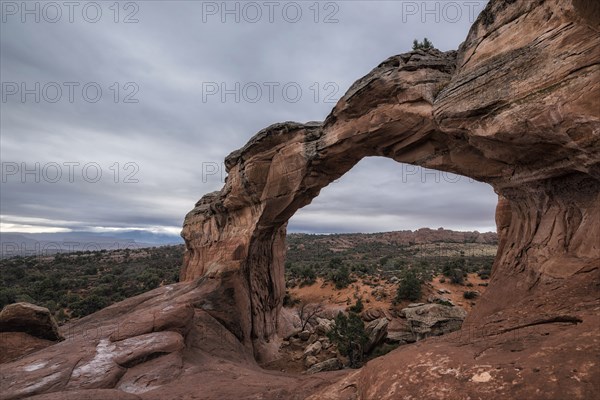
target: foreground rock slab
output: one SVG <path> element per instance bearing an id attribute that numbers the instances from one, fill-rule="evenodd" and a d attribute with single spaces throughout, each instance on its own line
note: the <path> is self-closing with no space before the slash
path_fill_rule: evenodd
<path id="1" fill-rule="evenodd" d="M 12 361 L 41 349 L 48 347 L 56 342 L 38 338 L 23 332 L 2 332 L 0 335 L 0 364 Z"/>

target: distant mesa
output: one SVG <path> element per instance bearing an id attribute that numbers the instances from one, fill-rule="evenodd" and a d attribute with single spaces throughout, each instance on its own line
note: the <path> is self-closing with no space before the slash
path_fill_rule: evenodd
<path id="1" fill-rule="evenodd" d="M 136 230 L 104 233 L 81 231 L 54 233 L 21 233 L 3 232 L 0 236 L 0 258 L 5 258 L 19 256 L 50 255 L 61 253 L 88 251 L 135 249 L 160 246 L 165 245 L 182 244 L 183 240 L 177 235 L 161 234 Z"/>

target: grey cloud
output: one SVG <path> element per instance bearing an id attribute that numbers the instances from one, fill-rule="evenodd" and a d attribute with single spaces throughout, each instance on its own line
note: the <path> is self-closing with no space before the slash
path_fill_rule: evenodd
<path id="1" fill-rule="evenodd" d="M 319 196 L 309 205 L 302 209 L 290 220 L 289 229 L 296 232 L 375 232 L 398 229 L 417 229 L 423 227 L 442 227 L 461 230 L 494 230 L 494 216 L 497 197 L 490 186 L 461 176 L 429 170 L 398 163 L 392 160 L 383 158 L 368 158 L 363 160 L 343 177 L 322 190 Z"/>
<path id="2" fill-rule="evenodd" d="M 38 217 L 74 228 L 99 226 L 116 227 L 180 226 L 184 215 L 201 195 L 222 186 L 221 174 L 205 176 L 202 169 L 203 162 L 219 165 L 229 152 L 241 146 L 256 132 L 273 122 L 323 120 L 334 104 L 324 102 L 324 84 L 332 82 L 338 85 L 335 100 L 356 80 L 390 55 L 410 50 L 412 39 L 427 36 L 442 50 L 455 49 L 465 37 L 471 22 L 466 14 L 457 23 L 435 22 L 430 15 L 424 24 L 420 15 L 407 17 L 402 13 L 408 3 L 420 6 L 423 2 L 365 1 L 337 2 L 339 24 L 313 23 L 309 2 L 300 3 L 305 16 L 294 25 L 277 16 L 275 23 L 220 23 L 218 16 L 202 22 L 202 2 L 139 1 L 138 24 L 113 23 L 109 3 L 102 3 L 104 15 L 99 23 L 87 23 L 77 13 L 74 24 L 63 19 L 57 23 L 21 23 L 17 15 L 0 24 L 0 66 L 2 82 L 28 83 L 98 82 L 104 94 L 97 103 L 84 102 L 79 93 L 72 104 L 65 100 L 66 92 L 58 103 L 25 101 L 13 96 L 1 104 L 1 162 L 60 163 L 72 161 L 100 163 L 105 173 L 114 162 L 139 164 L 140 183 L 129 185 L 104 179 L 97 183 L 21 183 L 13 177 L 2 183 L 1 208 L 4 223 Z M 399 181 L 397 164 L 367 160 L 340 181 L 323 190 L 323 194 L 291 220 L 290 229 L 321 231 L 324 213 L 334 217 L 327 222 L 330 230 L 368 230 L 403 229 L 414 224 L 466 228 L 492 226 L 495 196 L 486 186 L 435 185 L 431 187 Z M 298 83 L 304 92 L 299 102 L 285 101 L 278 90 L 273 104 L 266 100 L 266 92 L 257 104 L 212 96 L 203 102 L 203 84 L 210 82 L 229 85 L 257 82 Z M 123 103 L 125 82 L 134 82 L 139 88 L 136 105 Z M 117 104 L 110 88 L 115 81 L 121 85 Z M 317 83 L 321 91 L 315 102 L 310 86 Z M 365 216 L 351 225 L 348 213 Z"/>

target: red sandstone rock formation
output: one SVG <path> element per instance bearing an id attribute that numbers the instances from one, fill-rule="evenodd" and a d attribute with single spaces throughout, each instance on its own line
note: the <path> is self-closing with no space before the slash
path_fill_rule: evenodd
<path id="1" fill-rule="evenodd" d="M 277 320 L 284 288 L 283 272 L 285 224 L 297 209 L 311 202 L 323 187 L 337 179 L 364 157 L 378 155 L 404 162 L 465 175 L 490 184 L 502 198 L 498 208 L 501 244 L 490 289 L 470 320 L 479 320 L 524 299 L 543 285 L 545 279 L 563 278 L 592 269 L 599 263 L 597 238 L 600 146 L 598 136 L 600 87 L 598 26 L 591 3 L 580 1 L 523 2 L 493 1 L 477 20 L 458 52 L 418 51 L 391 57 L 357 82 L 349 90 L 323 123 L 282 123 L 267 128 L 225 159 L 229 174 L 223 190 L 204 196 L 186 217 L 182 234 L 188 246 L 181 280 L 191 280 L 201 276 L 217 276 L 225 272 L 240 285 L 232 285 L 243 300 L 236 304 L 232 320 L 246 345 L 251 341 L 257 357 L 270 358 L 276 348 Z"/>
<path id="2" fill-rule="evenodd" d="M 180 284 L 164 287 L 114 305 L 65 327 L 66 340 L 1 367 L 2 399 L 16 399 L 49 392 L 46 398 L 200 399 L 249 398 L 280 399 L 463 399 L 468 398 L 589 399 L 598 397 L 599 291 L 600 147 L 600 34 L 597 2 L 581 0 L 532 1 L 492 0 L 474 25 L 458 52 L 418 51 L 390 57 L 351 87 L 323 123 L 286 123 L 274 125 L 258 133 L 246 146 L 227 157 L 228 178 L 223 190 L 204 196 L 186 217 L 183 232 L 187 248 Z M 283 264 L 286 223 L 296 210 L 310 202 L 324 186 L 343 175 L 363 157 L 375 155 L 469 176 L 492 185 L 501 198 L 497 212 L 500 246 L 488 289 L 459 332 L 405 346 L 354 371 L 342 371 L 305 376 L 291 376 L 258 368 L 252 356 L 264 359 L 273 357 L 278 346 L 279 312 L 284 291 Z"/>
<path id="3" fill-rule="evenodd" d="M 25 355 L 49 346 L 56 342 L 63 339 L 59 332 L 59 328 L 57 323 L 50 312 L 47 308 L 24 302 L 20 302 L 5 306 L 0 313 L 0 363 L 5 363 L 19 358 Z"/>

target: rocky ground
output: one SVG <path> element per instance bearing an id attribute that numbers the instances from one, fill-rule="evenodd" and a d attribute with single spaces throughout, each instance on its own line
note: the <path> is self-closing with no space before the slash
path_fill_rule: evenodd
<path id="1" fill-rule="evenodd" d="M 328 370 L 341 369 L 349 361 L 338 352 L 336 345 L 327 338 L 337 312 L 348 312 L 360 297 L 365 307 L 360 313 L 370 335 L 370 349 L 365 355 L 365 361 L 382 355 L 400 346 L 433 336 L 449 333 L 459 329 L 469 310 L 476 305 L 478 298 L 484 293 L 488 283 L 472 272 L 461 285 L 452 283 L 442 275 L 437 276 L 430 282 L 424 283 L 422 299 L 413 303 L 406 301 L 396 303 L 395 298 L 398 285 L 397 280 L 388 280 L 377 277 L 359 279 L 346 288 L 336 289 L 334 285 L 319 278 L 315 284 L 309 286 L 297 287 L 290 290 L 291 297 L 300 304 L 282 310 L 288 329 L 279 348 L 278 359 L 262 364 L 265 369 L 277 370 L 294 373 L 323 371 L 325 367 L 320 365 L 312 366 L 324 362 L 329 362 Z M 306 324 L 305 329 L 301 329 L 307 315 L 318 307 L 319 311 Z M 477 298 L 465 299 L 463 293 L 467 291 L 478 292 Z"/>

